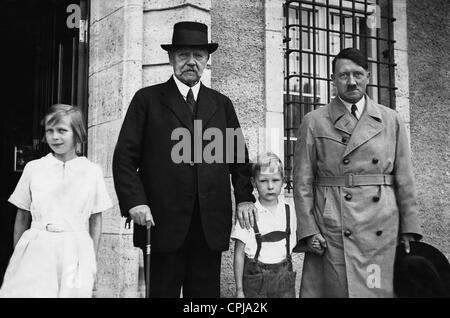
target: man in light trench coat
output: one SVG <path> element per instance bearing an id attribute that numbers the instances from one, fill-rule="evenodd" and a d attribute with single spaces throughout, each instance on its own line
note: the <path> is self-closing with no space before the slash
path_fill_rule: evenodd
<path id="1" fill-rule="evenodd" d="M 421 239 L 408 139 L 405 128 L 398 115 L 394 110 L 376 103 L 365 94 L 370 75 L 366 58 L 360 51 L 350 48 L 342 51 L 334 58 L 332 79 L 339 95 L 330 104 L 309 113 L 305 116 L 301 125 L 295 149 L 294 170 L 294 198 L 297 214 L 299 243 L 307 245 L 311 250 L 305 254 L 300 297 L 393 297 L 393 267 L 396 247 L 399 241 L 405 244 L 405 248 L 409 253 L 409 242 Z"/>

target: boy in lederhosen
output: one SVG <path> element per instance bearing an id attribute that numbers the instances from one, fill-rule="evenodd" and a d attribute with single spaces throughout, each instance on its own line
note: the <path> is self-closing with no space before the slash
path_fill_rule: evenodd
<path id="1" fill-rule="evenodd" d="M 252 169 L 252 183 L 259 193 L 259 198 L 255 204 L 258 213 L 257 220 L 252 229 L 243 229 L 237 221 L 230 238 L 235 240 L 234 263 L 234 270 L 236 285 L 236 297 L 257 298 L 295 298 L 295 281 L 296 273 L 292 270 L 291 252 L 296 243 L 296 220 L 295 211 L 279 197 L 284 184 L 283 167 L 281 160 L 274 153 L 268 152 L 259 157 Z"/>

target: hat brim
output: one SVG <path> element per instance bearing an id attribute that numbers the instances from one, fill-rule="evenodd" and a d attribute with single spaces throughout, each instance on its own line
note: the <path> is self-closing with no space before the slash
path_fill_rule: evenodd
<path id="1" fill-rule="evenodd" d="M 185 45 L 178 45 L 166 44 L 162 44 L 160 45 L 162 49 L 163 49 L 166 51 L 170 51 L 173 49 L 181 47 L 186 47 L 203 48 L 207 49 L 208 53 L 210 54 L 216 51 L 218 47 L 218 43 L 208 43 L 210 44 L 194 45 L 187 44 Z"/>
<path id="2" fill-rule="evenodd" d="M 437 296 L 450 297 L 450 264 L 445 255 L 441 253 L 438 249 L 426 243 L 420 242 L 410 242 L 410 253 L 406 255 L 404 243 L 397 246 L 394 267 L 394 291 L 397 297 L 428 297 L 427 294 L 433 292 L 437 286 L 433 286 L 432 279 L 434 274 L 430 274 L 433 272 L 438 276 L 437 285 L 443 285 L 446 290 L 439 292 Z M 417 272 L 421 273 L 419 276 Z"/>

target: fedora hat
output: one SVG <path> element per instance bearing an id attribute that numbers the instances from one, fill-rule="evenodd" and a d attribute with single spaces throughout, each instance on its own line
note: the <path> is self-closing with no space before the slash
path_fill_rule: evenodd
<path id="1" fill-rule="evenodd" d="M 175 24 L 173 29 L 172 44 L 162 44 L 161 46 L 163 50 L 169 51 L 174 48 L 179 47 L 187 46 L 192 47 L 199 47 L 206 48 L 210 54 L 214 52 L 218 47 L 218 43 L 208 43 L 208 30 L 206 25 L 202 23 L 196 22 L 191 22 L 185 21 L 183 22 L 179 22 Z"/>
<path id="2" fill-rule="evenodd" d="M 428 244 L 421 242 L 410 242 L 410 253 L 406 254 L 404 244 L 397 245 L 394 267 L 394 291 L 397 297 L 402 298 L 431 298 L 450 297 L 450 264 L 446 257 L 436 248 Z"/>

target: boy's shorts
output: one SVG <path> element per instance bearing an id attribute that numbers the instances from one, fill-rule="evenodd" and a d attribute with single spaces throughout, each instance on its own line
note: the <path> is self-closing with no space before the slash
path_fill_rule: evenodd
<path id="1" fill-rule="evenodd" d="M 243 289 L 246 298 L 295 298 L 295 286 L 296 272 L 293 272 L 292 267 L 292 261 L 287 259 L 279 263 L 273 264 L 267 264 L 245 257 L 243 279 Z"/>

